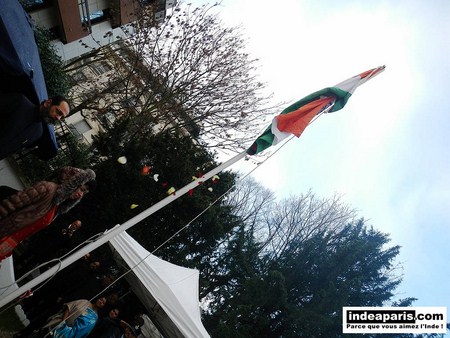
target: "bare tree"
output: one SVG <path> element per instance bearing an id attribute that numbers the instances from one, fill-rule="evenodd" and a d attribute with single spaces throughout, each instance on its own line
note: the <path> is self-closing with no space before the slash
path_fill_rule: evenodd
<path id="1" fill-rule="evenodd" d="M 311 190 L 298 196 L 291 196 L 275 204 L 272 208 L 271 212 L 266 215 L 266 225 L 268 237 L 266 243 L 266 250 L 272 254 L 270 255 L 279 256 L 292 242 L 301 243 L 315 235 L 322 233 L 331 233 L 340 231 L 343 227 L 354 221 L 356 214 L 355 210 L 343 203 L 338 195 L 334 195 L 328 198 L 321 199 L 315 196 Z"/>
<path id="2" fill-rule="evenodd" d="M 337 232 L 356 218 L 356 212 L 340 200 L 340 196 L 335 195 L 329 198 L 319 199 L 311 191 L 297 196 L 291 196 L 278 202 L 273 193 L 252 178 L 248 178 L 238 182 L 235 189 L 228 199 L 228 204 L 233 207 L 234 212 L 243 219 L 248 230 L 252 232 L 262 248 L 263 252 L 275 257 L 279 256 L 292 242 L 301 243 L 319 233 Z"/>
<path id="3" fill-rule="evenodd" d="M 266 233 L 265 215 L 271 211 L 271 209 L 276 201 L 275 194 L 251 177 L 246 178 L 238 181 L 232 193 L 227 196 L 227 204 L 233 207 L 233 212 L 242 219 L 248 229 L 258 237 L 256 241 L 263 241 L 264 239 L 259 237 Z"/>
<path id="4" fill-rule="evenodd" d="M 246 42 L 239 27 L 225 28 L 217 14 L 212 14 L 217 5 L 194 8 L 189 5 L 179 5 L 165 21 L 159 24 L 155 23 L 151 10 L 143 10 L 131 29 L 133 33 L 129 38 L 89 53 L 78 62 L 72 62 L 67 69 L 74 74 L 79 71 L 81 64 L 88 64 L 93 67 L 96 62 L 106 63 L 108 68 L 107 77 L 102 80 L 81 81 L 80 86 L 74 90 L 74 96 L 78 95 L 79 109 L 88 109 L 96 114 L 113 113 L 117 117 L 132 116 L 130 137 L 143 137 L 151 130 L 186 130 L 211 146 L 237 150 L 249 144 L 266 121 L 265 117 L 270 116 L 279 105 L 270 106 L 271 94 L 267 94 L 266 85 L 258 80 L 257 71 L 257 59 L 250 57 L 246 50 Z"/>

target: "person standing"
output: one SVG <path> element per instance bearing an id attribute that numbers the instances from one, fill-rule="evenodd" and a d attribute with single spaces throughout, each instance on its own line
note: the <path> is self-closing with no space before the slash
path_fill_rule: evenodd
<path id="1" fill-rule="evenodd" d="M 65 235 L 65 238 L 70 238 L 73 236 L 74 232 L 78 230 L 82 225 L 82 223 L 80 220 L 76 220 L 70 224 L 67 228 L 62 230 L 61 232 L 64 237 Z"/>
<path id="2" fill-rule="evenodd" d="M 98 311 L 106 305 L 106 297 L 97 297 L 94 302 L 85 299 L 81 299 L 65 303 L 60 311 L 48 318 L 43 326 L 41 322 L 31 322 L 27 327 L 13 335 L 14 338 L 40 338 L 47 337 L 51 331 L 53 337 L 78 338 L 82 338 L 87 336 L 95 326 L 98 320 Z"/>
<path id="3" fill-rule="evenodd" d="M 41 139 L 48 124 L 54 124 L 58 121 L 68 116 L 70 112 L 70 106 L 67 100 L 61 96 L 57 96 L 47 99 L 37 106 L 28 99 L 28 97 L 21 93 L 9 92 L 0 91 L 0 160 L 24 148 L 31 147 L 37 143 Z"/>
<path id="4" fill-rule="evenodd" d="M 56 316 L 47 324 L 43 327 L 52 330 L 53 337 L 58 338 L 83 338 L 87 336 L 95 326 L 98 320 L 98 311 L 104 307 L 106 303 L 106 297 L 100 297 L 93 303 L 84 299 L 71 302 L 65 304 L 62 314 L 61 313 Z"/>
<path id="5" fill-rule="evenodd" d="M 78 168 L 70 167 L 64 167 L 60 174 L 59 183 L 47 181 L 40 181 L 31 187 L 10 196 L 0 202 L 0 260 L 10 255 L 12 251 L 20 242 L 46 227 L 59 215 L 67 212 L 77 204 L 81 200 L 84 195 L 95 187 L 95 173 L 90 169 L 83 170 Z"/>
<path id="6" fill-rule="evenodd" d="M 88 337 L 95 338 L 121 338 L 123 334 L 122 329 L 122 321 L 118 317 L 120 312 L 118 308 L 111 308 L 106 317 L 99 319 L 95 327 L 91 332 Z"/>
<path id="7" fill-rule="evenodd" d="M 15 257 L 15 264 L 16 274 L 20 275 L 26 273 L 34 267 L 46 262 L 63 256 L 76 246 L 76 243 L 80 240 L 77 234 L 77 230 L 81 228 L 82 224 L 81 220 L 76 220 L 62 230 L 59 226 L 50 226 L 30 237 L 24 243 L 26 250 L 23 250 L 21 254 Z M 44 242 L 53 244 L 43 246 Z"/>

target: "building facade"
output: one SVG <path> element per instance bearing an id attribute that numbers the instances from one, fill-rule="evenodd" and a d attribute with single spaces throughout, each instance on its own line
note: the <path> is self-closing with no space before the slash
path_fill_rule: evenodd
<path id="1" fill-rule="evenodd" d="M 121 39 L 132 33 L 132 24 L 141 10 L 147 6 L 152 5 L 155 9 L 154 13 L 156 21 L 164 20 L 167 10 L 175 6 L 177 0 L 22 0 L 27 11 L 37 25 L 52 31 L 55 37 L 54 44 L 58 53 L 65 62 L 81 55 L 88 51 Z"/>
<path id="2" fill-rule="evenodd" d="M 181 125 L 179 132 L 196 137 L 200 132 L 200 128 L 186 112 L 166 110 L 167 106 L 177 106 L 175 96 L 172 103 L 166 98 L 161 105 L 160 93 L 162 80 L 158 80 L 150 69 L 150 65 L 124 40 L 104 47 L 101 59 L 80 58 L 73 66 L 73 70 L 68 73 L 75 83 L 70 92 L 71 101 L 75 107 L 72 114 L 63 122 L 78 140 L 88 144 L 92 143 L 94 137 L 107 126 L 111 126 L 117 119 L 125 116 L 132 117 L 132 123 L 128 126 L 130 135 L 139 130 L 139 133 L 155 133 Z"/>
<path id="3" fill-rule="evenodd" d="M 77 58 L 86 53 L 103 46 L 114 45 L 114 42 L 122 41 L 133 32 L 133 24 L 141 11 L 151 6 L 155 17 L 155 22 L 159 22 L 165 19 L 167 11 L 175 6 L 177 0 L 22 0 L 23 5 L 37 26 L 50 30 L 56 38 L 52 42 L 57 52 L 64 62 L 68 62 Z M 92 143 L 92 137 L 102 130 L 102 122 L 91 114 L 86 114 L 86 109 L 70 115 L 61 126 L 56 129 L 60 134 L 69 131 L 79 140 L 86 143 Z M 95 86 L 104 87 L 113 68 L 106 62 L 98 62 L 85 67 L 81 67 L 79 71 L 69 74 L 75 84 L 71 94 L 75 94 L 75 105 L 80 104 L 85 94 L 78 83 L 92 82 L 97 79 Z M 102 120 L 114 118 L 112 113 L 105 113 Z"/>

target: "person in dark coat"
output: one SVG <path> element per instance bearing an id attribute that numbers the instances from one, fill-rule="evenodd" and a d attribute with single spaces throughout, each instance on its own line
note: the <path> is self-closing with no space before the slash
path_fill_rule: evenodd
<path id="1" fill-rule="evenodd" d="M 76 220 L 66 227 L 62 229 L 58 226 L 49 226 L 30 237 L 23 242 L 25 249 L 14 259 L 16 276 L 27 273 L 35 267 L 41 264 L 54 259 L 60 258 L 71 251 L 82 240 L 78 231 L 77 230 L 82 226 L 82 222 L 80 220 Z M 51 245 L 42 245 L 42 243 L 51 243 Z"/>
<path id="2" fill-rule="evenodd" d="M 57 258 L 62 256 L 71 250 L 75 245 L 74 239 L 77 230 L 81 228 L 82 224 L 81 220 L 76 220 L 67 227 L 61 230 L 59 227 L 48 227 L 39 233 L 29 241 L 28 248 L 31 256 L 30 259 L 36 263 L 42 263 L 51 259 Z M 53 244 L 50 246 L 43 247 L 41 244 L 43 240 Z"/>
<path id="3" fill-rule="evenodd" d="M 120 312 L 118 308 L 114 307 L 115 308 L 110 309 L 107 316 L 102 318 L 98 320 L 96 325 L 89 335 L 88 337 L 93 338 L 122 338 L 123 334 L 123 327 L 124 323 L 118 318 Z"/>
<path id="4" fill-rule="evenodd" d="M 47 124 L 52 124 L 68 116 L 70 112 L 70 106 L 67 100 L 60 96 L 55 96 L 44 101 L 38 106 L 31 102 L 25 94 L 10 92 L 0 91 L 0 160 L 24 148 L 33 146 L 43 135 Z"/>

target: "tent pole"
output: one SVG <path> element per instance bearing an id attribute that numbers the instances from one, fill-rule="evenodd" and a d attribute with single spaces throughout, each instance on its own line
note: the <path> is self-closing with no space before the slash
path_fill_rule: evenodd
<path id="1" fill-rule="evenodd" d="M 101 246 L 120 233 L 128 229 L 180 197 L 215 175 L 219 173 L 243 158 L 248 154 L 244 151 L 220 165 L 205 174 L 200 178 L 188 184 L 155 204 L 122 224 L 118 224 L 110 230 L 106 230 L 100 238 L 78 250 L 56 265 L 46 271 L 22 286 L 8 293 L 8 289 L 15 286 L 15 284 L 9 286 L 0 291 L 0 308 L 17 298 L 27 291 L 51 277 L 59 271 L 65 268 L 88 253 Z"/>

